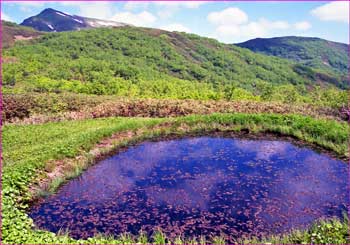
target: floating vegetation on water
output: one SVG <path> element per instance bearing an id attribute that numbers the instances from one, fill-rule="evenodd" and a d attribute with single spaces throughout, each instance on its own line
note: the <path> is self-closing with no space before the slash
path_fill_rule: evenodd
<path id="1" fill-rule="evenodd" d="M 346 190 L 346 164 L 322 154 L 318 154 L 310 149 L 298 147 L 286 141 L 252 140 L 217 137 L 190 137 L 181 139 L 142 143 L 103 161 L 89 169 L 78 178 L 64 185 L 57 193 L 35 205 L 31 210 L 30 215 L 38 226 L 54 232 L 67 228 L 73 238 L 88 238 L 100 233 L 112 235 L 118 235 L 126 232 L 137 235 L 142 231 L 149 235 L 159 230 L 163 231 L 171 240 L 183 235 L 187 237 L 222 237 L 228 241 L 235 242 L 231 239 L 254 236 L 258 237 L 287 232 L 297 228 L 305 228 L 319 218 L 342 217 L 342 213 L 348 209 L 346 205 L 348 198 Z"/>

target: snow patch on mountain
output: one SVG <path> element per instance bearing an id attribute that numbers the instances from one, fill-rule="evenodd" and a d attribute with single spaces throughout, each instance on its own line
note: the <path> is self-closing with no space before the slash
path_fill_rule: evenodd
<path id="1" fill-rule="evenodd" d="M 56 14 L 66 17 L 68 15 L 58 12 L 56 12 Z"/>
<path id="2" fill-rule="evenodd" d="M 83 21 L 73 18 L 73 20 L 79 23 L 83 24 Z"/>
<path id="3" fill-rule="evenodd" d="M 128 24 L 107 20 L 103 20 L 91 18 L 84 17 L 76 15 L 71 15 L 51 8 L 47 8 L 42 11 L 38 15 L 30 17 L 24 20 L 20 25 L 29 26 L 40 31 L 53 32 L 70 31 L 84 29 L 104 27 L 114 27 L 129 26 Z"/>

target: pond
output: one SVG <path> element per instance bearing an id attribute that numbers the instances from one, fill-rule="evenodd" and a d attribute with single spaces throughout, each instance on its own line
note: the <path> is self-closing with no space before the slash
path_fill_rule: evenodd
<path id="1" fill-rule="evenodd" d="M 38 227 L 55 232 L 68 229 L 73 238 L 86 238 L 98 233 L 115 234 L 125 233 L 138 234 L 140 230 L 149 234 L 160 228 L 170 239 L 181 234 L 187 237 L 202 235 L 208 237 L 222 235 L 229 239 L 250 235 L 261 236 L 289 231 L 295 228 L 305 228 L 319 218 L 340 217 L 348 210 L 346 204 L 349 199 L 347 192 L 347 164 L 307 148 L 282 140 L 257 140 L 210 136 L 166 140 L 157 142 L 148 141 L 129 148 L 91 167 L 79 177 L 62 186 L 57 193 L 43 200 L 32 207 L 29 214 Z"/>

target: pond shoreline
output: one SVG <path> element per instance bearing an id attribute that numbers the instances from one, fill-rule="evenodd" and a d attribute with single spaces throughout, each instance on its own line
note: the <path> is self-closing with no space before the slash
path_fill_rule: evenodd
<path id="1" fill-rule="evenodd" d="M 314 143 L 304 141 L 294 136 L 268 130 L 264 132 L 253 132 L 246 128 L 239 130 L 216 129 L 199 131 L 193 130 L 192 131 L 185 127 L 179 131 L 167 132 L 163 131 L 175 125 L 167 122 L 159 125 L 145 132 L 141 130 L 137 131 L 129 131 L 116 134 L 103 140 L 90 150 L 89 154 L 92 154 L 92 158 L 87 159 L 83 169 L 79 173 L 64 180 L 54 189 L 50 191 L 49 196 L 59 190 L 59 188 L 67 182 L 79 176 L 89 168 L 110 157 L 116 154 L 122 153 L 132 146 L 136 146 L 147 141 L 154 142 L 203 136 L 209 136 L 231 138 L 254 140 L 281 140 L 289 142 L 299 147 L 307 147 L 319 153 L 324 154 L 332 158 L 344 161 L 348 163 L 349 158 L 340 155 L 329 149 L 327 149 Z M 30 201 L 30 205 L 34 205 L 41 202 L 48 195 L 46 194 L 42 196 L 33 195 L 34 198 Z M 59 170 L 50 175 L 50 181 L 60 176 Z M 73 161 L 80 161 L 86 157 L 84 153 L 74 158 Z M 72 161 L 72 158 L 55 161 L 59 167 L 65 161 Z M 44 180 L 38 183 L 38 185 L 45 188 L 46 181 Z M 30 189 L 32 194 L 39 190 L 34 187 Z"/>
<path id="2" fill-rule="evenodd" d="M 59 243 L 77 243 L 77 241 L 64 234 L 57 234 L 35 229 L 26 213 L 28 206 L 34 199 L 34 187 L 38 187 L 37 183 L 46 180 L 44 196 L 54 192 L 63 183 L 80 175 L 85 169 L 93 164 L 99 159 L 106 158 L 118 148 L 120 150 L 138 142 L 165 135 L 175 134 L 178 138 L 184 135 L 222 131 L 235 131 L 247 138 L 247 133 L 265 135 L 265 132 L 284 135 L 318 146 L 331 154 L 337 155 L 341 158 L 349 159 L 348 143 L 349 133 L 348 124 L 330 120 L 316 119 L 298 115 L 256 114 L 238 114 L 223 114 L 197 115 L 175 118 L 111 118 L 91 119 L 79 121 L 68 121 L 25 126 L 5 125 L 3 134 L 6 145 L 4 154 L 3 189 L 3 231 L 5 243 L 32 243 L 36 241 Z M 323 237 L 329 237 L 331 233 L 340 235 L 338 232 L 327 233 L 316 226 L 315 227 L 296 233 L 264 238 L 263 241 L 281 243 L 282 239 L 291 243 L 318 241 L 313 239 L 310 232 L 315 229 Z M 123 238 L 96 237 L 88 240 L 79 240 L 80 243 L 103 243 L 101 242 L 115 243 Z M 54 171 L 57 163 L 66 171 L 56 179 L 50 179 L 50 173 Z M 344 227 L 344 224 L 331 221 L 332 225 Z M 251 239 L 241 241 L 258 243 L 262 241 Z M 17 234 L 17 229 L 24 229 L 26 233 Z M 341 235 L 343 240 L 348 239 Z M 14 137 L 17 141 L 11 141 Z"/>

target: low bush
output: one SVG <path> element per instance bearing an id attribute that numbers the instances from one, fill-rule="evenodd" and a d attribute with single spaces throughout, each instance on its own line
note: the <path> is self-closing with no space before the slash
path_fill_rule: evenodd
<path id="1" fill-rule="evenodd" d="M 259 113 L 298 114 L 311 116 L 315 118 L 328 118 L 332 119 L 343 120 L 347 118 L 345 115 L 341 114 L 339 110 L 332 108 L 315 106 L 308 104 L 292 105 L 279 102 L 262 102 L 245 100 L 241 101 L 208 100 L 204 101 L 198 100 L 156 99 L 133 99 L 121 98 L 110 96 L 93 96 L 69 94 L 30 94 L 8 95 L 4 95 L 4 103 L 3 114 L 5 121 L 10 122 L 25 123 L 41 123 L 51 121 L 57 121 L 117 116 L 132 117 L 173 117 L 194 114 L 229 113 Z"/>
<path id="2" fill-rule="evenodd" d="M 91 96 L 75 94 L 56 94 L 52 93 L 48 94 L 42 93 L 27 93 L 25 94 L 3 94 L 3 119 L 6 121 L 16 118 L 22 119 L 28 117 L 33 114 L 43 114 L 58 113 L 70 111 L 77 111 L 81 110 L 85 108 L 93 107 L 109 99 L 107 97 Z"/>

